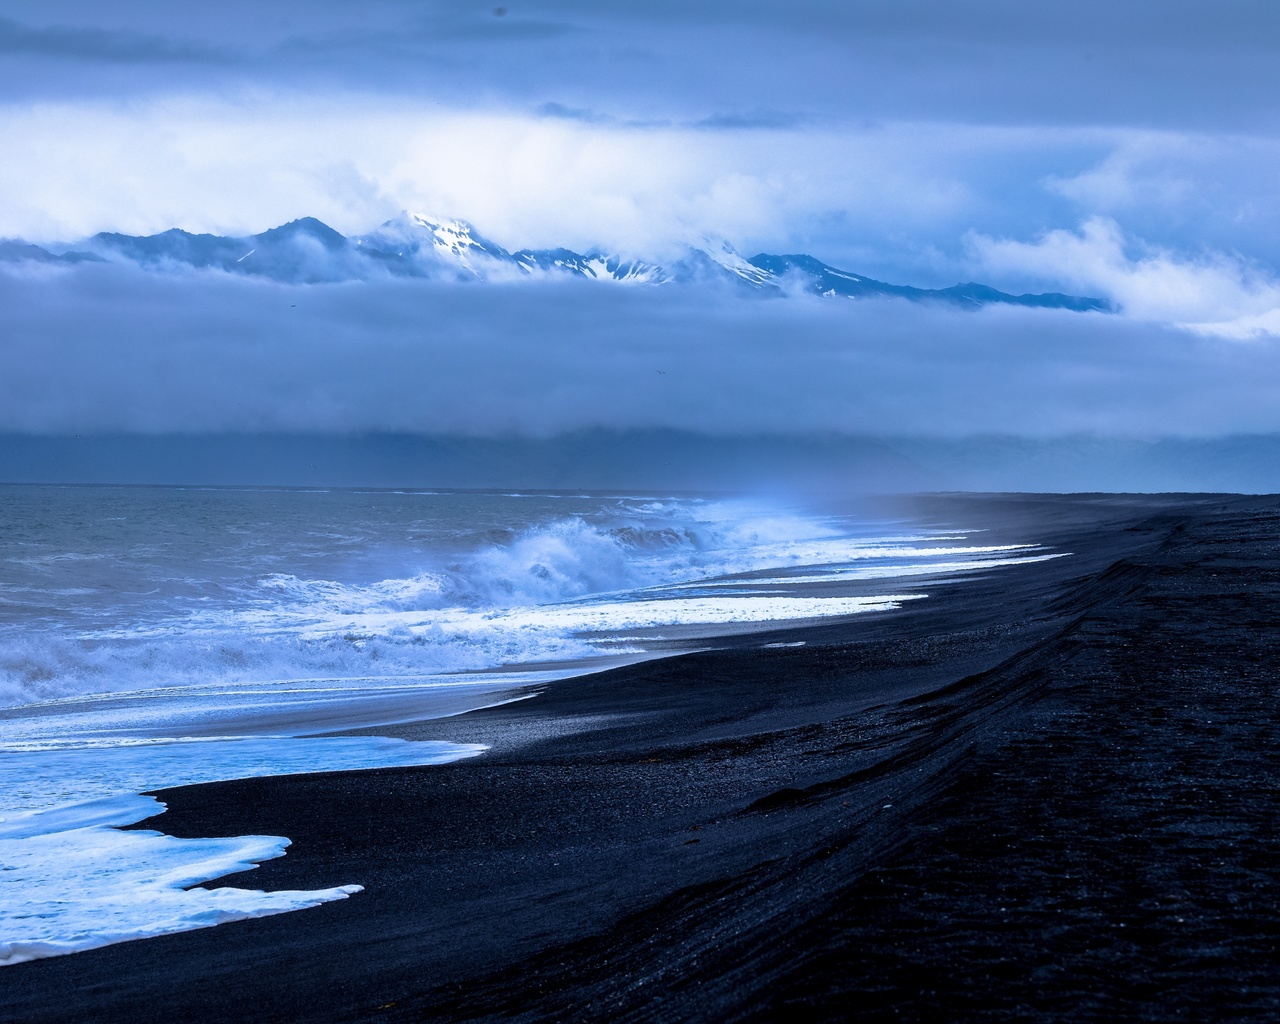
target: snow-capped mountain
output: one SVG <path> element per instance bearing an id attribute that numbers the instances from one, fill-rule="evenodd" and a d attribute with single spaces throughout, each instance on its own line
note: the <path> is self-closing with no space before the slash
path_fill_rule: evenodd
<path id="1" fill-rule="evenodd" d="M 661 283 L 665 278 L 660 267 L 592 250 L 584 255 L 565 248 L 535 250 L 526 248 L 512 253 L 481 235 L 467 222 L 455 219 L 441 219 L 418 213 L 405 212 L 370 233 L 353 239 L 356 247 L 394 272 L 416 276 L 476 278 L 486 280 L 518 278 L 546 274 L 558 275 L 567 274 L 591 279 L 631 283 Z"/>
<path id="2" fill-rule="evenodd" d="M 576 278 L 613 284 L 728 287 L 749 294 L 775 295 L 802 292 L 828 297 L 895 296 L 911 300 L 975 307 L 995 303 L 1086 311 L 1110 311 L 1106 300 L 1055 293 L 1012 295 L 972 281 L 943 289 L 926 289 L 883 282 L 837 269 L 803 254 L 742 256 L 727 241 L 707 239 L 688 245 L 683 256 L 664 265 L 596 250 L 580 253 L 566 248 L 506 250 L 464 221 L 405 212 L 364 235 L 347 237 L 314 218 L 303 218 L 246 238 L 192 233 L 175 228 L 149 237 L 103 232 L 73 246 L 44 248 L 17 241 L 0 241 L 0 262 L 72 263 L 90 261 L 128 262 L 152 270 L 200 269 L 263 277 L 294 284 L 363 280 L 385 275 L 453 281 L 503 281 Z"/>
<path id="3" fill-rule="evenodd" d="M 735 250 L 729 242 L 721 240 L 704 239 L 699 247 L 690 247 L 690 258 L 697 261 L 704 266 L 707 260 L 722 271 L 754 287 L 763 288 L 775 285 L 772 274 L 745 258 Z"/>
<path id="4" fill-rule="evenodd" d="M 506 268 L 518 272 L 511 255 L 502 247 L 480 235 L 465 221 L 440 219 L 417 213 L 404 212 L 366 235 L 358 236 L 351 240 L 361 253 L 382 264 L 391 272 L 421 276 L 447 276 L 488 278 Z"/>

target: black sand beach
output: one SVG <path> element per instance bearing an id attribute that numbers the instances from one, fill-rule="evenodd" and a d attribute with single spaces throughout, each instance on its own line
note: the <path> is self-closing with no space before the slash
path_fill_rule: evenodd
<path id="1" fill-rule="evenodd" d="M 282 890 L 362 883 L 364 893 L 310 910 L 122 945 L 0 969 L 0 1019 L 19 1021 L 967 1021 L 1274 1020 L 1280 1017 L 1280 505 L 1274 497 L 935 498 L 937 514 L 980 513 L 1073 555 L 927 589 L 930 599 L 835 624 L 725 641 L 724 647 L 554 684 L 532 699 L 451 719 L 376 730 L 379 734 L 489 742 L 488 754 L 447 766 L 249 780 L 164 791 L 168 812 L 148 825 L 182 837 L 261 833 L 291 837 L 288 856 L 218 883 Z"/>

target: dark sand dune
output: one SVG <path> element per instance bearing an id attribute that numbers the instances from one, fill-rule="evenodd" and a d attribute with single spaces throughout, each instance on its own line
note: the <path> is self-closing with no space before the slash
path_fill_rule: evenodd
<path id="1" fill-rule="evenodd" d="M 488 755 L 444 767 L 251 780 L 166 791 L 169 813 L 149 824 L 177 835 L 275 833 L 295 840 L 287 857 L 227 881 L 261 888 L 312 888 L 359 881 L 365 893 L 311 910 L 24 964 L 0 971 L 0 1018 L 27 1021 L 329 1020 L 728 1021 L 785 1020 L 1274 1020 L 1280 1017 L 1280 508 L 1272 498 L 1006 498 L 938 498 L 938 514 L 982 514 L 1074 553 L 1070 558 L 993 572 L 975 582 L 926 587 L 931 599 L 843 623 L 726 642 L 726 647 L 556 684 L 535 698 L 503 708 L 378 732 L 492 742 Z M 761 650 L 761 643 L 803 640 L 807 646 Z"/>

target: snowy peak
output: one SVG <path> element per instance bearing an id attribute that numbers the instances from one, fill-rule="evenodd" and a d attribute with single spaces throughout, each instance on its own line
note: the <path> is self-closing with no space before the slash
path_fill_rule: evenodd
<path id="1" fill-rule="evenodd" d="M 708 258 L 719 267 L 750 285 L 757 287 L 771 287 L 775 285 L 772 273 L 754 265 L 744 257 L 727 241 L 704 238 L 699 246 L 690 246 L 691 250 Z"/>
<path id="2" fill-rule="evenodd" d="M 470 223 L 455 219 L 445 220 L 433 218 L 419 213 L 410 213 L 406 215 L 414 227 L 429 233 L 436 250 L 442 254 L 447 254 L 465 263 L 478 256 L 501 259 L 510 258 L 506 250 L 479 235 Z"/>
<path id="3" fill-rule="evenodd" d="M 473 276 L 482 276 L 487 262 L 511 262 L 511 255 L 500 246 L 482 236 L 467 221 L 434 217 L 426 214 L 405 211 L 367 235 L 356 237 L 356 246 L 379 253 L 384 257 L 405 260 L 411 263 L 435 264 L 462 270 Z"/>

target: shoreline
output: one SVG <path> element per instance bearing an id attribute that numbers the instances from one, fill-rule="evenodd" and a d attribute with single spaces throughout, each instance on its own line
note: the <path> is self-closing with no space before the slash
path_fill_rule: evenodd
<path id="1" fill-rule="evenodd" d="M 142 824 L 176 836 L 283 835 L 293 840 L 288 856 L 209 884 L 306 890 L 355 882 L 366 891 L 338 904 L 6 967 L 0 1009 L 30 1022 L 61 1020 L 770 1020 L 790 1008 L 812 1019 L 977 1017 L 1033 1005 L 1044 1019 L 1131 1019 L 1153 977 L 1177 974 L 1165 1013 L 1196 1005 L 1246 973 L 1259 994 L 1245 1009 L 1280 1006 L 1280 984 L 1262 992 L 1258 953 L 1272 937 L 1255 906 L 1256 948 L 1236 943 L 1234 961 L 1214 968 L 1204 952 L 1232 934 L 1231 896 L 1278 902 L 1232 875 L 1202 891 L 1183 878 L 1179 918 L 1200 921 L 1194 949 L 1147 923 L 1147 947 L 1121 954 L 1115 937 L 1150 897 L 1144 879 L 1200 862 L 1186 823 L 1206 809 L 1184 799 L 1187 752 L 1237 766 L 1258 806 L 1219 818 L 1222 850 L 1246 844 L 1251 882 L 1280 881 L 1280 856 L 1258 831 L 1278 787 L 1261 730 L 1277 713 L 1257 705 L 1275 649 L 1275 498 L 1023 498 L 984 499 L 1045 527 L 1035 539 L 1074 551 L 1072 557 L 993 571 L 887 614 L 724 639 L 717 649 L 653 660 L 540 686 L 537 697 L 437 720 L 351 732 L 491 744 L 486 755 L 448 765 L 250 779 L 161 791 L 165 815 Z M 1096 819 L 1131 799 L 1122 768 L 1146 765 L 1147 808 L 1111 844 L 1097 838 Z M 1217 733 L 1185 728 L 1174 705 L 1210 692 L 1234 725 Z M 1079 873 L 1054 904 L 1027 911 L 1034 882 L 1054 901 L 1055 863 Z M 1089 747 L 1099 733 L 1129 728 L 1128 751 Z M 1110 756 L 1114 763 L 1081 793 L 1073 785 Z M 1119 850 L 1129 867 L 1097 873 Z"/>

